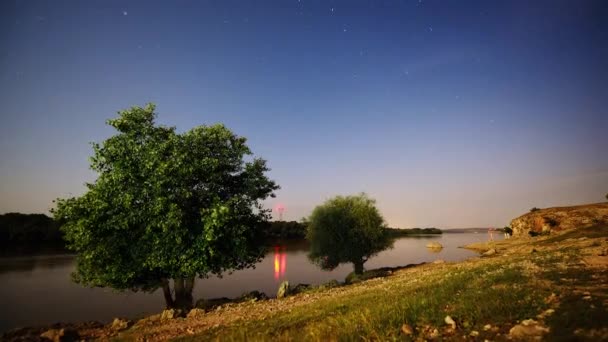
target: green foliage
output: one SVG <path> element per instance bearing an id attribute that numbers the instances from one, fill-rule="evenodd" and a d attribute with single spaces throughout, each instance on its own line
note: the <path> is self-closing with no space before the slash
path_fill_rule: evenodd
<path id="1" fill-rule="evenodd" d="M 307 224 L 294 221 L 273 221 L 268 223 L 266 230 L 266 234 L 269 239 L 304 239 L 306 236 Z"/>
<path id="2" fill-rule="evenodd" d="M 307 238 L 311 243 L 309 258 L 324 269 L 332 269 L 343 263 L 353 262 L 355 270 L 357 274 L 363 273 L 363 265 L 370 257 L 391 246 L 391 241 L 385 227 L 383 219 L 375 205 L 375 201 L 364 194 L 354 196 L 337 196 L 316 207 L 310 216 L 307 234 Z"/>
<path id="3" fill-rule="evenodd" d="M 535 207 L 534 207 L 530 209 L 530 212 L 535 212 L 541 210 L 539 208 Z"/>
<path id="4" fill-rule="evenodd" d="M 43 214 L 8 213 L 0 215 L 0 245 L 49 244 L 63 244 L 62 235 L 57 224 L 49 217 Z"/>
<path id="5" fill-rule="evenodd" d="M 222 125 L 199 126 L 180 134 L 172 127 L 155 125 L 155 105 L 149 104 L 145 108 L 135 107 L 121 112 L 107 123 L 119 132 L 100 144 L 94 143 L 90 167 L 99 174 L 97 180 L 87 185 L 88 191 L 79 197 L 59 199 L 53 216 L 61 223 L 69 248 L 78 253 L 77 269 L 74 275 L 75 281 L 88 286 L 108 286 L 116 289 L 151 290 L 170 279 L 202 277 L 251 266 L 263 256 L 263 247 L 259 240 L 263 237 L 263 224 L 269 219 L 269 211 L 263 209 L 261 201 L 272 195 L 278 186 L 264 175 L 268 170 L 265 160 L 249 157 L 252 153 L 246 144 L 246 139 L 236 135 Z"/>

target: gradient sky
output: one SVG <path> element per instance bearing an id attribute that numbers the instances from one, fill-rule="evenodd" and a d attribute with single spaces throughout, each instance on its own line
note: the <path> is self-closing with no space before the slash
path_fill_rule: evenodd
<path id="1" fill-rule="evenodd" d="M 88 168 L 89 142 L 102 140 L 114 133 L 104 122 L 121 109 L 154 101 L 158 107 L 158 121 L 183 131 L 197 125 L 222 122 L 238 134 L 247 137 L 254 153 L 268 160 L 272 177 L 283 187 L 267 205 L 285 204 L 285 219 L 299 219 L 332 195 L 366 192 L 375 198 L 389 225 L 399 227 L 431 226 L 456 227 L 503 226 L 530 208 L 603 201 L 608 186 L 608 1 L 595 1 L 315 1 L 305 0 L 257 1 L 4 1 L 0 6 L 0 212 L 47 212 L 55 198 L 82 194 L 84 182 L 96 179 Z"/>

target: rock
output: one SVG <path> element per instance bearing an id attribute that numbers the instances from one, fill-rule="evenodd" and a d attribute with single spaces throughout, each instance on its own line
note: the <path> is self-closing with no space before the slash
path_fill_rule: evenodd
<path id="1" fill-rule="evenodd" d="M 163 321 L 171 320 L 179 317 L 182 315 L 182 311 L 178 309 L 167 309 L 163 311 L 161 315 L 160 320 Z"/>
<path id="2" fill-rule="evenodd" d="M 493 327 L 489 324 L 486 324 L 483 328 L 484 331 L 487 331 L 491 329 Z"/>
<path id="3" fill-rule="evenodd" d="M 429 336 L 430 339 L 434 339 L 438 338 L 440 334 L 438 329 L 434 329 L 429 335 Z"/>
<path id="4" fill-rule="evenodd" d="M 231 302 L 232 300 L 226 297 L 220 297 L 222 298 L 204 299 L 199 299 L 196 303 L 195 307 L 201 309 L 208 311 L 209 311 L 214 308 L 227 303 Z"/>
<path id="5" fill-rule="evenodd" d="M 540 339 L 544 334 L 550 332 L 549 328 L 543 326 L 536 321 L 531 319 L 528 319 L 510 329 L 509 334 L 512 338 L 527 340 L 539 338 Z"/>
<path id="6" fill-rule="evenodd" d="M 474 337 L 479 336 L 479 332 L 475 330 L 474 330 L 470 332 L 469 336 L 470 336 Z"/>
<path id="7" fill-rule="evenodd" d="M 456 322 L 448 315 L 447 315 L 444 320 L 446 324 L 450 325 L 453 328 L 451 329 L 456 329 Z"/>
<path id="8" fill-rule="evenodd" d="M 608 224 L 608 203 L 598 203 L 596 204 L 591 204 L 567 207 L 557 207 L 542 209 L 532 212 L 527 213 L 511 221 L 510 227 L 513 229 L 513 236 L 523 236 L 528 235 L 528 231 L 536 234 L 547 233 L 577 229 L 583 229 L 603 224 Z"/>
<path id="9" fill-rule="evenodd" d="M 79 336 L 77 332 L 70 329 L 62 328 L 60 329 L 50 329 L 40 335 L 40 337 L 46 339 L 50 340 L 54 342 L 60 342 L 75 341 L 79 340 Z"/>
<path id="10" fill-rule="evenodd" d="M 346 284 L 354 284 L 362 281 L 363 279 L 362 280 L 363 275 L 359 275 L 354 272 L 351 272 L 346 276 L 345 281 Z"/>
<path id="11" fill-rule="evenodd" d="M 319 286 L 319 288 L 324 289 L 332 288 L 341 286 L 340 285 L 340 281 L 339 283 L 336 279 L 329 281 Z"/>
<path id="12" fill-rule="evenodd" d="M 483 253 L 482 256 L 491 256 L 497 254 L 497 250 L 493 248 L 491 249 L 490 249 Z"/>
<path id="13" fill-rule="evenodd" d="M 291 294 L 296 294 L 305 292 L 313 288 L 310 284 L 298 284 L 291 290 Z"/>
<path id="14" fill-rule="evenodd" d="M 111 324 L 111 329 L 114 331 L 119 331 L 127 329 L 129 327 L 130 323 L 129 321 L 125 319 L 115 318 Z"/>
<path id="15" fill-rule="evenodd" d="M 401 331 L 406 335 L 412 335 L 414 332 L 413 328 L 409 325 L 407 324 L 403 324 L 401 328 Z"/>
<path id="16" fill-rule="evenodd" d="M 250 301 L 264 300 L 268 298 L 265 293 L 260 292 L 260 291 L 255 290 L 244 294 L 236 300 L 239 302 Z"/>
<path id="17" fill-rule="evenodd" d="M 431 242 L 427 244 L 426 247 L 430 249 L 442 249 L 443 247 L 440 243 L 436 242 Z"/>
<path id="18" fill-rule="evenodd" d="M 542 313 L 536 316 L 538 317 L 536 318 L 543 319 L 548 316 L 550 316 L 556 311 L 553 309 L 548 309 Z"/>
<path id="19" fill-rule="evenodd" d="M 288 281 L 283 281 L 280 285 L 277 292 L 277 298 L 279 299 L 287 297 L 290 293 L 290 286 Z"/>
<path id="20" fill-rule="evenodd" d="M 190 310 L 191 311 L 187 314 L 187 318 L 196 318 L 204 316 L 205 312 L 205 310 L 200 308 L 194 308 Z"/>

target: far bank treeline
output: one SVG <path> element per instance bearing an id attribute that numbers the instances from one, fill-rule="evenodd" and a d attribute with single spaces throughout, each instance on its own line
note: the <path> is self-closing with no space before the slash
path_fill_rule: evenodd
<path id="1" fill-rule="evenodd" d="M 22 245 L 43 246 L 63 246 L 63 234 L 59 228 L 59 225 L 50 217 L 44 214 L 34 214 L 8 213 L 0 215 L 0 246 L 14 245 L 18 246 Z M 287 221 L 272 221 L 265 223 L 264 231 L 266 240 L 270 242 L 281 239 L 306 239 L 307 222 Z M 395 237 L 415 235 L 438 234 L 442 234 L 441 230 L 437 228 L 415 228 L 409 229 L 387 228 L 390 236 Z"/>

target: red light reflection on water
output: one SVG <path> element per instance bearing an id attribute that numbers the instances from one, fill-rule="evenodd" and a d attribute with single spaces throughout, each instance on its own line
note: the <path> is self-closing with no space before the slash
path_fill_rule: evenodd
<path id="1" fill-rule="evenodd" d="M 280 277 L 284 277 L 286 270 L 286 249 L 283 245 L 283 247 L 275 246 L 274 249 L 274 277 L 277 281 Z"/>

